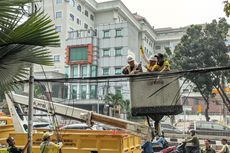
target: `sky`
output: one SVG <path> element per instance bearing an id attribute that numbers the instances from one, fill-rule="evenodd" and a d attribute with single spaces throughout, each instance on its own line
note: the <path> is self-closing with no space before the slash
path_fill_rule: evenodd
<path id="1" fill-rule="evenodd" d="M 217 19 L 220 17 L 226 17 L 223 11 L 224 4 L 223 3 L 224 0 L 122 0 L 122 1 L 132 13 L 136 13 L 136 12 L 140 15 L 145 17 L 151 25 L 157 28 L 171 27 L 176 28 L 191 25 L 191 24 L 195 24 L 210 23 L 213 19 Z M 95 0 L 98 2 L 108 1 L 110 0 Z M 228 17 L 227 21 L 230 22 L 230 20 Z"/>

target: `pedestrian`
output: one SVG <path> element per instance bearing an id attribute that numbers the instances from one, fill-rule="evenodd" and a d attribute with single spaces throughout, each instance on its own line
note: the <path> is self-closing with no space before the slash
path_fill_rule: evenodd
<path id="1" fill-rule="evenodd" d="M 47 132 L 43 134 L 43 141 L 40 145 L 40 153 L 58 153 L 62 146 L 62 142 L 60 142 L 57 144 L 54 143 L 50 141 L 51 136 L 52 134 Z"/>
<path id="2" fill-rule="evenodd" d="M 142 153 L 154 153 L 153 149 L 153 145 L 152 145 L 150 136 L 148 134 L 145 138 L 144 142 L 142 146 L 142 151 L 143 149 Z"/>
<path id="3" fill-rule="evenodd" d="M 153 71 L 157 71 L 162 72 L 171 70 L 170 69 L 170 65 L 168 61 L 169 60 L 164 59 L 164 58 L 163 54 L 159 53 L 158 54 L 154 56 L 157 58 L 157 62 L 154 66 Z"/>
<path id="4" fill-rule="evenodd" d="M 184 141 L 183 143 L 186 143 L 186 153 L 200 153 L 200 146 L 198 137 L 196 135 L 196 131 L 192 129 L 192 130 L 189 131 L 190 133 L 191 138 Z"/>
<path id="5" fill-rule="evenodd" d="M 224 138 L 221 140 L 222 146 L 223 144 L 222 149 L 217 153 L 230 153 L 230 149 L 227 143 L 227 139 Z"/>
<path id="6" fill-rule="evenodd" d="M 216 153 L 216 151 L 212 148 L 210 144 L 210 140 L 209 139 L 205 139 L 204 141 L 204 145 L 206 145 L 201 149 L 201 153 Z"/>
<path id="7" fill-rule="evenodd" d="M 19 148 L 15 146 L 15 139 L 14 138 L 10 136 L 11 137 L 8 137 L 6 141 L 7 141 L 8 145 L 7 151 L 10 153 L 24 153 L 27 148 L 29 144 L 29 141 L 27 142 L 23 149 Z"/>
<path id="8" fill-rule="evenodd" d="M 140 52 L 142 57 L 147 64 L 146 66 L 145 64 L 145 68 L 146 68 L 148 72 L 153 72 L 154 70 L 154 66 L 157 62 L 157 58 L 155 56 L 151 55 L 149 59 L 147 58 L 144 52 L 144 50 L 142 46 L 140 48 Z"/>
<path id="9" fill-rule="evenodd" d="M 141 72 L 142 72 L 142 68 L 140 63 L 139 65 L 131 55 L 128 55 L 127 58 L 128 65 L 123 68 L 122 73 L 125 74 L 135 74 Z"/>

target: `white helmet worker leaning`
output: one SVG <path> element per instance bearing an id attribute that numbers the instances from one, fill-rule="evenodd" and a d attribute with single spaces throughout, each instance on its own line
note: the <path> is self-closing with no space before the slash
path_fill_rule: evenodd
<path id="1" fill-rule="evenodd" d="M 136 60 L 130 55 L 128 55 L 127 58 L 127 62 L 130 62 Z"/>
<path id="2" fill-rule="evenodd" d="M 153 55 L 151 55 L 149 59 L 151 61 L 157 61 L 157 58 Z"/>

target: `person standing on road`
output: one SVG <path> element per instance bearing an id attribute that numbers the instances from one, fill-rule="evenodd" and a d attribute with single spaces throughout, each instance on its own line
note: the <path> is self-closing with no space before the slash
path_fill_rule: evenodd
<path id="1" fill-rule="evenodd" d="M 230 153 L 230 151 L 229 147 L 227 143 L 227 139 L 224 139 L 224 137 L 221 141 L 221 142 L 223 146 L 222 149 L 217 153 Z"/>
<path id="2" fill-rule="evenodd" d="M 216 153 L 216 151 L 212 148 L 210 144 L 210 140 L 209 139 L 205 139 L 204 142 L 205 147 L 201 149 L 201 153 Z"/>
<path id="3" fill-rule="evenodd" d="M 194 130 L 190 130 L 190 134 L 192 138 L 189 139 L 184 141 L 185 144 L 186 142 L 186 153 L 200 153 L 200 146 L 198 137 L 196 135 L 196 131 Z"/>
<path id="4" fill-rule="evenodd" d="M 127 59 L 128 65 L 123 68 L 122 73 L 125 74 L 136 74 L 143 71 L 142 70 L 141 64 L 138 64 L 133 57 L 129 55 L 128 57 L 127 55 Z"/>
<path id="5" fill-rule="evenodd" d="M 144 142 L 142 146 L 142 151 L 143 149 L 142 153 L 154 153 L 153 149 L 153 145 L 152 145 L 150 136 L 148 134 L 145 138 Z"/>
<path id="6" fill-rule="evenodd" d="M 59 153 L 59 151 L 61 148 L 63 144 L 61 143 L 63 142 L 58 142 L 60 143 L 56 144 L 52 142 L 50 142 L 50 138 L 52 134 L 51 134 L 47 132 L 43 134 L 43 141 L 40 145 L 40 153 Z"/>
<path id="7" fill-rule="evenodd" d="M 18 149 L 15 145 L 15 141 L 13 137 L 8 137 L 6 141 L 7 141 L 8 145 L 7 151 L 10 153 L 24 153 L 27 148 L 29 144 L 29 140 L 27 143 L 24 147 L 23 149 L 19 148 Z"/>

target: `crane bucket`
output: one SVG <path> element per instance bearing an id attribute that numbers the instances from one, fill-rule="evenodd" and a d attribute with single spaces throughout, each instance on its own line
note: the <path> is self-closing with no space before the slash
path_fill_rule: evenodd
<path id="1" fill-rule="evenodd" d="M 180 90 L 178 76 L 172 76 L 165 78 L 162 77 L 158 78 L 154 77 L 146 79 L 141 79 L 141 78 L 137 76 L 138 77 L 131 77 L 130 80 L 131 103 L 132 110 L 132 114 L 133 116 L 158 115 L 175 115 L 181 113 L 182 113 L 182 106 L 178 102 L 180 98 Z"/>

